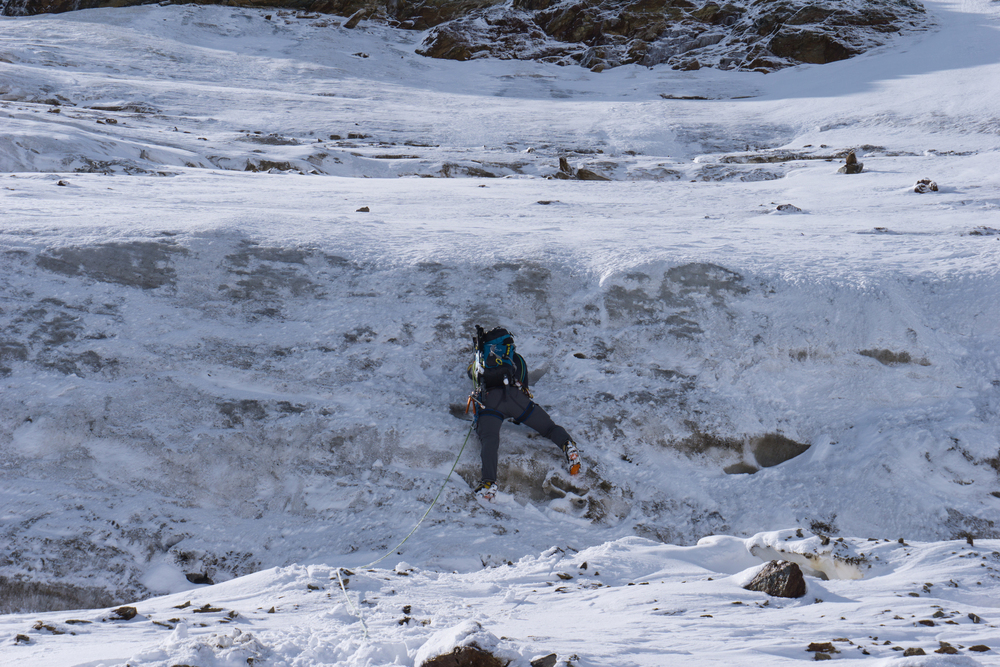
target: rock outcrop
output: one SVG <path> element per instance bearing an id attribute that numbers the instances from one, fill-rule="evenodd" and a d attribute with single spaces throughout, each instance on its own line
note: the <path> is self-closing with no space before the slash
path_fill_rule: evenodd
<path id="1" fill-rule="evenodd" d="M 598 71 L 625 64 L 654 65 L 666 64 L 675 69 L 688 71 L 709 67 L 767 72 L 802 63 L 821 64 L 842 60 L 884 43 L 892 35 L 924 27 L 925 9 L 915 0 L 821 0 L 815 4 L 797 0 L 738 0 L 721 4 L 708 0 L 438 0 L 395 0 L 389 3 L 360 0 L 196 0 L 204 4 L 222 4 L 252 7 L 275 7 L 349 17 L 343 25 L 354 28 L 363 20 L 374 20 L 405 29 L 430 31 L 418 50 L 421 55 L 462 61 L 485 57 L 543 61 L 565 65 L 576 64 Z M 0 0 L 0 15 L 28 15 L 104 7 L 143 4 L 148 0 Z"/>
<path id="2" fill-rule="evenodd" d="M 496 4 L 442 24 L 433 29 L 417 52 L 434 57 L 467 60 L 486 56 L 507 59 L 532 59 L 566 65 L 578 64 L 596 71 L 625 64 L 655 65 L 666 64 L 678 70 L 695 70 L 706 67 L 768 71 L 802 63 L 822 64 L 842 60 L 885 42 L 887 35 L 917 28 L 923 24 L 924 9 L 910 0 L 888 1 L 881 0 L 810 4 L 777 0 L 724 3 L 669 0 L 515 0 L 510 4 Z"/>

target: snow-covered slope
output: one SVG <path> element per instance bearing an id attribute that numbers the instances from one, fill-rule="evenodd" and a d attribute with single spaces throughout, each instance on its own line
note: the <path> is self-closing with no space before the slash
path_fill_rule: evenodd
<path id="1" fill-rule="evenodd" d="M 110 609 L 0 617 L 0 632 L 12 638 L 0 651 L 17 665 L 136 665 L 162 667 L 184 664 L 223 667 L 246 665 L 418 665 L 457 646 L 478 645 L 515 667 L 527 667 L 532 660 L 553 655 L 560 665 L 725 665 L 790 664 L 823 658 L 866 659 L 877 665 L 967 666 L 996 664 L 1000 635 L 997 626 L 998 541 L 977 546 L 852 540 L 841 551 L 866 558 L 871 565 L 864 580 L 810 578 L 804 599 L 775 598 L 742 589 L 761 565 L 748 550 L 764 542 L 817 555 L 817 559 L 832 563 L 832 547 L 822 548 L 816 538 L 798 540 L 790 532 L 759 535 L 747 541 L 729 537 L 705 538 L 695 546 L 677 547 L 631 537 L 577 552 L 555 548 L 494 568 L 455 573 L 400 563 L 393 569 L 353 571 L 329 565 L 277 567 L 213 587 L 146 600 L 121 614 Z"/>
<path id="2" fill-rule="evenodd" d="M 600 74 L 530 63 L 429 61 L 414 55 L 413 37 L 377 26 L 357 33 L 263 11 L 216 7 L 146 7 L 0 20 L 0 363 L 0 568 L 7 609 L 85 608 L 197 588 L 200 575 L 217 582 L 275 567 L 358 567 L 383 554 L 406 535 L 439 491 L 467 435 L 465 370 L 473 325 L 506 324 L 534 370 L 536 397 L 583 445 L 590 470 L 567 491 L 557 451 L 520 427 L 504 426 L 500 480 L 511 499 L 491 509 L 471 502 L 468 491 L 478 478 L 478 446 L 472 437 L 436 508 L 398 556 L 424 571 L 475 577 L 481 567 L 534 558 L 550 546 L 579 551 L 633 536 L 688 545 L 707 535 L 745 535 L 797 526 L 817 534 L 929 541 L 997 537 L 1000 514 L 1000 368 L 998 123 L 1000 60 L 996 5 L 930 3 L 939 29 L 845 62 L 771 74 L 620 68 Z M 413 660 L 424 633 L 412 644 L 373 655 L 345 649 L 357 664 Z M 555 179 L 561 157 L 614 179 L 603 182 Z M 861 175 L 835 173 L 850 148 L 866 165 Z M 805 454 L 768 468 L 768 454 L 806 444 Z M 934 178 L 938 192 L 913 193 L 920 177 Z"/>

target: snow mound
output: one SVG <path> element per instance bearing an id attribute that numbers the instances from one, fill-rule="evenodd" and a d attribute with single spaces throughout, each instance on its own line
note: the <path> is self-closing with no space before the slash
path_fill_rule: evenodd
<path id="1" fill-rule="evenodd" d="M 801 529 L 797 531 L 777 531 L 758 534 L 746 541 L 746 547 L 751 554 L 766 561 L 775 560 L 784 560 L 795 563 L 801 567 L 804 573 L 824 579 L 862 579 L 870 566 L 864 556 L 858 555 L 852 544 L 853 540 L 848 541 L 843 538 L 833 540 L 825 536 L 815 536 L 797 540 L 793 538 L 802 535 Z"/>

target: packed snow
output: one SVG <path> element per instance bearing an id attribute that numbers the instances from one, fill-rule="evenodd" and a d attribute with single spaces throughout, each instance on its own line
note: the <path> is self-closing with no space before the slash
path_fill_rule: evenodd
<path id="1" fill-rule="evenodd" d="M 555 653 L 560 665 L 752 664 L 859 657 L 895 665 L 997 665 L 1000 544 L 1000 5 L 972 0 L 926 2 L 932 28 L 849 60 L 767 74 L 622 66 L 602 73 L 530 62 L 429 60 L 413 53 L 422 36 L 369 22 L 348 31 L 337 18 L 261 8 L 146 6 L 0 20 L 0 654 L 0 664 L 47 666 L 411 665 L 472 642 L 516 666 Z M 474 325 L 507 325 L 532 369 L 534 398 L 581 443 L 588 471 L 567 476 L 558 449 L 524 428 L 507 423 L 501 435 L 500 503 L 480 505 L 470 495 L 479 477 L 478 444 L 464 412 Z M 741 588 L 771 559 L 796 561 L 807 575 L 807 596 L 789 601 Z M 859 175 L 837 173 L 851 149 L 865 166 Z M 565 178 L 585 168 L 610 180 Z M 922 177 L 935 181 L 937 191 L 914 192 Z M 128 620 L 113 611 L 126 603 L 138 611 Z"/>

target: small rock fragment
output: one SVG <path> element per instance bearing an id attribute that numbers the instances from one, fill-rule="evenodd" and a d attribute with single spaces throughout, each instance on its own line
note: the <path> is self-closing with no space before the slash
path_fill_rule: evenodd
<path id="1" fill-rule="evenodd" d="M 122 606 L 112 611 L 112 617 L 116 620 L 132 620 L 137 614 L 137 608 L 130 606 Z"/>
<path id="2" fill-rule="evenodd" d="M 974 613 L 969 612 L 968 617 L 972 622 L 977 624 L 982 622 L 982 621 L 981 617 L 980 617 Z"/>
<path id="3" fill-rule="evenodd" d="M 531 667 L 554 667 L 557 661 L 557 653 L 553 653 L 548 655 L 534 659 L 530 663 Z"/>
<path id="4" fill-rule="evenodd" d="M 979 645 L 971 646 L 968 650 L 975 652 L 985 652 L 990 651 L 990 647 L 985 645 L 981 644 Z"/>
<path id="5" fill-rule="evenodd" d="M 914 187 L 914 192 L 918 193 L 937 192 L 939 189 L 937 183 L 927 178 L 924 178 L 917 181 Z"/>
<path id="6" fill-rule="evenodd" d="M 830 653 L 840 653 L 831 642 L 814 642 L 809 644 L 806 650 L 809 652 Z"/>
<path id="7" fill-rule="evenodd" d="M 917 647 L 916 648 L 910 647 L 912 648 L 906 648 L 903 653 L 903 657 L 919 656 L 926 655 L 925 651 L 921 648 Z"/>
<path id="8" fill-rule="evenodd" d="M 363 206 L 356 210 L 356 212 L 370 212 L 370 208 L 367 206 Z"/>

